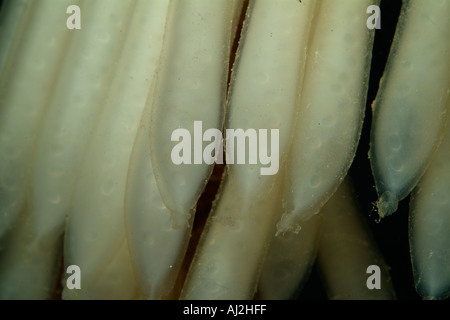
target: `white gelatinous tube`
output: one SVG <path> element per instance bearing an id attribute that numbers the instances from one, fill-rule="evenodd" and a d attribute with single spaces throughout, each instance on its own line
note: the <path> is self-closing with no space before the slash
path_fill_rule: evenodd
<path id="1" fill-rule="evenodd" d="M 133 4 L 134 8 L 127 34 L 107 96 L 104 101 L 100 118 L 91 136 L 76 184 L 70 216 L 66 229 L 65 256 L 66 265 L 77 264 L 83 271 L 84 289 L 89 296 L 89 288 L 117 251 L 125 234 L 125 196 L 127 174 L 133 145 L 157 66 L 161 52 L 169 2 L 165 0 L 152 1 L 140 0 L 135 2 L 116 0 L 114 8 L 109 0 L 102 2 L 105 11 L 111 10 L 125 19 L 129 17 L 126 12 L 129 5 Z M 120 38 L 118 34 L 111 35 L 111 40 L 120 45 Z M 107 13 L 104 17 L 115 23 Z M 110 61 L 107 66 L 111 67 L 114 61 Z M 68 291 L 66 297 L 71 296 Z"/>
<path id="2" fill-rule="evenodd" d="M 66 13 L 66 7 L 78 1 L 63 0 L 57 2 L 50 0 L 37 0 L 32 3 L 31 11 L 20 42 L 15 49 L 16 53 L 11 59 L 2 73 L 0 81 L 0 239 L 13 225 L 24 206 L 31 161 L 36 136 L 38 135 L 41 120 L 45 113 L 48 100 L 52 94 L 59 70 L 70 39 L 69 31 L 66 27 Z"/>
<path id="3" fill-rule="evenodd" d="M 319 1 L 318 16 L 315 20 L 311 43 L 308 49 L 308 59 L 299 108 L 299 113 L 292 145 L 292 150 L 288 160 L 286 174 L 287 184 L 284 202 L 286 207 L 277 226 L 278 232 L 294 231 L 298 232 L 301 222 L 317 213 L 338 187 L 350 166 L 357 148 L 365 111 L 373 38 L 373 32 L 367 28 L 365 11 L 369 5 L 377 2 L 366 0 L 344 0 L 337 2 L 333 0 Z"/>
<path id="4" fill-rule="evenodd" d="M 14 300 L 18 299 L 35 300 L 51 299 L 56 291 L 62 252 L 62 245 L 61 236 L 48 238 L 41 241 L 39 250 L 29 249 L 33 243 L 33 237 L 29 235 L 33 232 L 32 221 L 27 217 L 25 211 L 19 218 L 19 223 L 16 224 L 14 231 L 9 233 L 4 237 L 0 254 L 0 300 Z"/>
<path id="5" fill-rule="evenodd" d="M 62 294 L 62 299 L 71 299 L 76 298 L 80 300 L 130 300 L 139 298 L 140 294 L 136 282 L 134 275 L 129 251 L 126 239 L 122 238 L 121 244 L 111 260 L 106 265 L 99 276 L 91 283 L 88 290 L 79 290 L 75 289 L 69 290 L 64 290 Z M 82 288 L 83 286 L 83 274 L 80 268 L 81 275 L 80 280 Z M 69 277 L 71 274 L 67 272 L 66 277 Z"/>
<path id="6" fill-rule="evenodd" d="M 450 124 L 447 123 L 446 132 L 437 152 L 433 157 L 428 168 L 412 194 L 410 205 L 409 231 L 411 257 L 416 288 L 418 293 L 423 297 L 429 299 L 447 299 L 450 295 L 450 179 Z"/>
<path id="7" fill-rule="evenodd" d="M 174 284 L 188 243 L 191 228 L 173 228 L 170 211 L 166 206 L 161 197 L 156 181 L 150 156 L 150 127 L 153 104 L 149 103 L 140 126 L 133 150 L 132 158 L 130 163 L 127 189 L 126 194 L 126 208 L 128 228 L 128 236 L 135 261 L 136 273 L 143 292 L 146 298 L 153 299 L 160 299 L 168 295 Z M 235 18 L 239 15 L 242 5 L 242 1 L 233 1 L 233 22 L 236 26 Z M 169 25 L 166 32 L 171 32 Z M 191 226 L 192 220 L 187 223 Z M 232 37 L 230 33 L 230 43 Z M 165 244 L 162 248 L 161 243 Z"/>
<path id="8" fill-rule="evenodd" d="M 240 187 L 238 183 L 225 179 L 224 185 L 216 207 L 207 221 L 181 293 L 180 299 L 195 300 L 252 299 L 256 290 L 261 269 L 267 249 L 280 207 L 280 183 L 275 182 L 269 193 L 266 193 L 265 201 L 254 202 L 244 194 L 235 191 Z"/>
<path id="9" fill-rule="evenodd" d="M 148 102 L 153 104 L 150 130 L 152 163 L 160 193 L 166 206 L 171 212 L 174 227 L 186 227 L 199 197 L 205 186 L 213 167 L 203 161 L 203 133 L 194 132 L 194 121 L 202 121 L 202 127 L 206 130 L 212 128 L 221 129 L 222 127 L 230 51 L 234 19 L 233 14 L 237 13 L 235 1 L 223 0 L 212 1 L 208 0 L 194 0 L 190 1 L 172 0 L 168 21 L 162 58 L 158 73 L 158 81 L 154 97 Z M 172 157 L 172 148 L 177 144 L 171 141 L 173 132 L 177 129 L 187 129 L 192 139 L 193 152 L 187 164 L 174 164 Z"/>
<path id="10" fill-rule="evenodd" d="M 75 182 L 80 171 L 80 167 L 85 150 L 101 110 L 101 102 L 107 94 L 114 68 L 111 68 L 119 56 L 133 6 L 131 1 L 112 1 L 99 0 L 83 2 L 83 14 L 84 28 L 76 31 L 69 46 L 65 60 L 60 72 L 53 96 L 51 97 L 36 145 L 33 171 L 30 180 L 31 188 L 30 203 L 28 208 L 29 214 L 33 216 L 35 227 L 33 232 L 37 239 L 44 237 L 61 235 L 63 232 Z M 81 187 L 90 190 L 86 185 Z"/>
<path id="11" fill-rule="evenodd" d="M 397 211 L 398 202 L 408 195 L 422 175 L 441 138 L 448 108 L 446 104 L 450 82 L 450 21 L 448 17 L 450 10 L 450 0 L 431 1 L 410 0 L 404 2 L 386 69 L 381 82 L 379 91 L 373 105 L 373 119 L 371 137 L 370 159 L 379 199 L 377 203 L 379 216 L 383 217 Z"/>
<path id="12" fill-rule="evenodd" d="M 287 233 L 273 237 L 270 244 L 259 281 L 258 286 L 257 298 L 267 300 L 280 300 L 295 299 L 298 294 L 303 288 L 308 279 L 315 261 L 320 237 L 320 229 L 322 218 L 322 214 L 318 213 L 302 223 L 300 233 Z"/>
<path id="13" fill-rule="evenodd" d="M 329 299 L 345 300 L 349 299 L 374 300 L 383 300 L 396 298 L 387 266 L 372 237 L 363 214 L 354 199 L 354 191 L 349 177 L 347 177 L 333 196 L 322 209 L 323 217 L 322 231 L 317 258 L 317 262 L 320 275 Z M 374 270 L 376 272 L 374 280 L 371 280 Z M 372 285 L 377 286 L 372 289 Z"/>
<path id="14" fill-rule="evenodd" d="M 148 104 L 141 122 L 133 149 L 129 167 L 125 200 L 125 205 L 128 241 L 130 246 L 135 269 L 136 278 L 144 297 L 148 299 L 160 299 L 168 295 L 173 287 L 181 265 L 189 240 L 191 228 L 172 228 L 170 210 L 166 207 L 159 193 L 154 174 L 150 157 L 150 142 L 149 129 L 151 111 Z"/>
<path id="15" fill-rule="evenodd" d="M 0 76 L 3 71 L 7 62 L 8 56 L 12 59 L 15 51 L 13 48 L 16 48 L 21 39 L 21 35 L 27 24 L 29 13 L 30 15 L 31 0 L 6 0 L 1 7 L 0 18 Z"/>
<path id="16" fill-rule="evenodd" d="M 280 129 L 279 140 L 271 139 L 269 145 L 280 149 L 283 159 L 289 145 L 299 88 L 301 82 L 311 19 L 315 7 L 312 1 L 295 2 L 285 1 L 258 0 L 251 1 L 233 72 L 230 99 L 230 113 L 226 125 L 227 129 Z M 220 197 L 207 224 L 190 269 L 182 293 L 182 299 L 251 299 L 254 294 L 267 247 L 273 231 L 280 207 L 280 190 L 284 176 L 280 172 L 262 177 L 260 169 L 266 165 L 252 164 L 238 164 L 232 165 L 228 162 L 228 176 L 222 187 Z M 227 140 L 227 155 L 230 151 L 230 140 Z M 281 163 L 281 159 L 272 159 Z"/>
<path id="17" fill-rule="evenodd" d="M 302 84 L 310 27 L 316 4 L 313 0 L 300 3 L 287 1 L 275 2 L 267 0 L 249 2 L 249 13 L 238 50 L 230 88 L 228 117 L 225 129 L 239 130 L 267 130 L 267 136 L 259 135 L 256 140 L 249 136 L 249 149 L 245 145 L 246 158 L 245 164 L 238 163 L 238 152 L 242 151 L 238 138 L 227 136 L 226 147 L 227 163 L 234 163 L 230 172 L 243 188 L 242 192 L 256 201 L 264 199 L 274 179 L 279 177 L 278 169 L 284 162 L 290 144 L 299 95 L 299 89 Z M 268 156 L 272 151 L 279 151 L 271 155 L 273 162 L 263 165 L 260 153 L 265 154 L 260 145 L 267 141 L 266 152 Z M 251 164 L 249 154 L 255 144 L 258 148 L 259 163 Z M 279 130 L 278 140 L 272 141 L 272 130 Z M 267 175 L 261 175 L 272 166 L 273 170 Z"/>

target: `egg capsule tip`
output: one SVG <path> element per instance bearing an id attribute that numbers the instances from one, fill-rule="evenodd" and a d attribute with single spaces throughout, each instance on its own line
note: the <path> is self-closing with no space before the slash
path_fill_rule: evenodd
<path id="1" fill-rule="evenodd" d="M 378 210 L 379 218 L 381 219 L 392 214 L 397 211 L 398 207 L 398 199 L 396 195 L 392 192 L 390 191 L 386 191 L 381 194 L 381 195 L 376 203 Z"/>

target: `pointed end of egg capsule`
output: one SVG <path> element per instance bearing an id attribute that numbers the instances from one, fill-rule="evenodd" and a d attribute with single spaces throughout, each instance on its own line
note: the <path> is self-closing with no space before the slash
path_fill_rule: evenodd
<path id="1" fill-rule="evenodd" d="M 422 300 L 444 300 L 448 298 L 448 296 L 444 297 L 446 296 L 442 297 L 428 296 L 424 296 L 423 295 Z"/>
<path id="2" fill-rule="evenodd" d="M 167 230 L 174 229 L 189 228 L 191 224 L 191 219 L 195 210 L 195 209 L 188 213 L 180 212 L 171 210 L 170 213 L 171 213 L 171 217 L 170 222 L 171 220 L 171 226 Z"/>
<path id="3" fill-rule="evenodd" d="M 448 283 L 446 275 L 446 268 L 440 267 L 446 263 L 444 260 L 439 260 L 437 264 L 428 264 L 427 266 L 423 266 L 427 268 L 426 272 L 418 273 L 415 265 L 413 265 L 414 276 L 414 280 L 417 293 L 421 296 L 423 300 L 445 300 L 450 298 L 450 283 Z"/>
<path id="4" fill-rule="evenodd" d="M 302 228 L 302 225 L 313 217 L 320 213 L 323 204 L 316 206 L 312 206 L 305 208 L 292 207 L 292 209 L 288 209 L 283 204 L 283 210 L 280 221 L 277 223 L 275 236 L 284 235 L 287 231 L 298 235 Z"/>
<path id="5" fill-rule="evenodd" d="M 379 220 L 396 212 L 398 208 L 398 199 L 395 194 L 389 191 L 384 191 L 376 203 L 376 205 L 378 209 Z"/>
<path id="6" fill-rule="evenodd" d="M 276 231 L 275 236 L 281 236 L 285 234 L 287 232 L 291 232 L 297 234 L 301 231 L 301 226 L 294 213 L 295 212 L 289 212 L 284 214 L 276 226 Z"/>
<path id="7" fill-rule="evenodd" d="M 422 287 L 416 285 L 416 289 L 419 294 L 422 298 L 424 300 L 445 300 L 449 298 L 450 298 L 450 288 L 447 286 L 446 288 L 442 288 L 442 286 L 437 286 L 434 288 L 428 288 L 426 289 Z"/>

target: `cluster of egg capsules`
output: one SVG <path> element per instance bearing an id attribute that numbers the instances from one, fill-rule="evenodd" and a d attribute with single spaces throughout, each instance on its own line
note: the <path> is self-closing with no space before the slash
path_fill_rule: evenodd
<path id="1" fill-rule="evenodd" d="M 362 0 L 279 0 L 96 0 L 7 0 L 2 3 L 0 29 L 0 299 L 284 299 L 305 298 L 358 299 L 448 298 L 450 285 L 449 238 L 450 221 L 449 130 L 446 126 L 450 87 L 449 0 L 390 2 Z M 216 134 L 232 128 L 255 133 L 233 154 L 247 150 L 244 161 L 233 163 L 221 153 L 231 151 L 228 139 L 223 146 L 221 136 L 199 134 L 196 123 Z M 250 162 L 252 149 L 258 151 L 254 162 Z M 278 134 L 261 136 L 264 129 Z M 277 169 L 267 174 L 268 164 Z"/>

